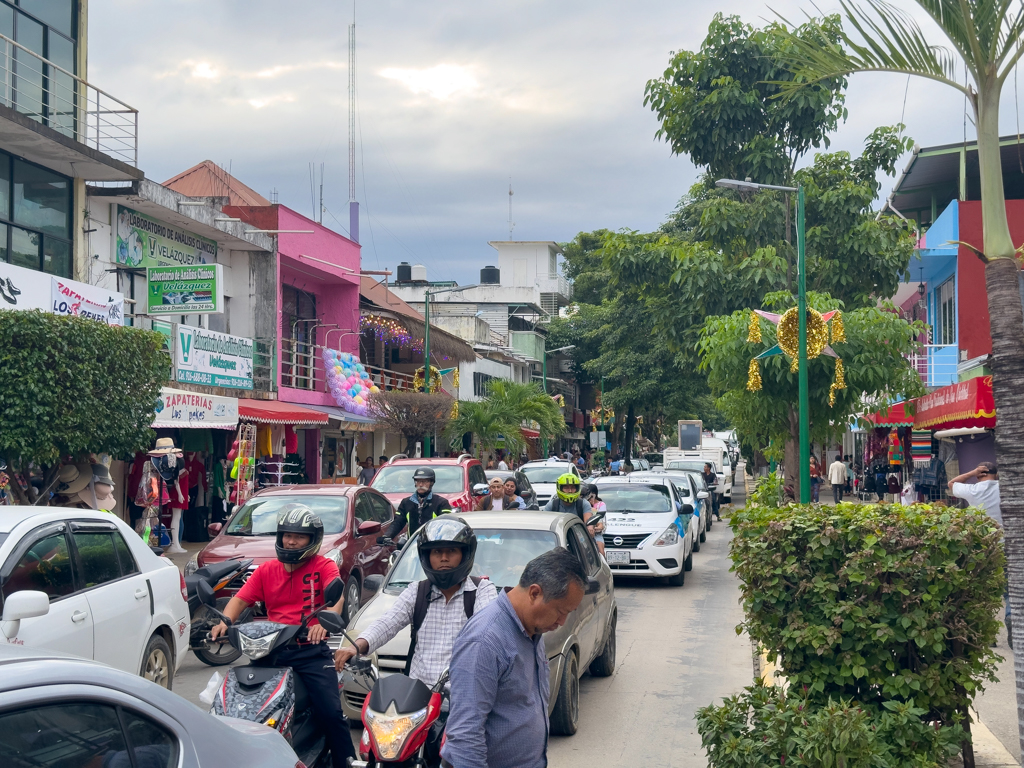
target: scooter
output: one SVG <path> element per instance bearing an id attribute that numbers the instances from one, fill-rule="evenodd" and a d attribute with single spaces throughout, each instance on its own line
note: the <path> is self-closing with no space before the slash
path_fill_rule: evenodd
<path id="1" fill-rule="evenodd" d="M 206 583 L 215 595 L 224 588 L 240 573 L 246 572 L 253 562 L 253 559 L 237 560 L 233 559 L 201 567 L 191 574 L 184 577 L 186 586 L 191 625 L 189 640 L 190 648 L 199 660 L 208 665 L 215 666 L 231 664 L 241 656 L 241 652 L 227 643 L 226 639 L 210 641 L 209 636 L 210 630 L 220 621 L 220 617 L 208 610 L 198 596 L 197 587 L 200 582 Z M 215 601 L 215 608 L 222 609 L 230 598 L 223 597 Z M 240 622 L 248 620 L 251 611 L 247 608 L 247 613 L 240 617 Z"/>
<path id="2" fill-rule="evenodd" d="M 314 616 L 307 617 L 297 626 L 262 620 L 231 624 L 215 607 L 214 593 L 206 581 L 197 584 L 197 593 L 202 603 L 228 623 L 229 644 L 252 661 L 249 665 L 230 668 L 214 700 L 211 713 L 217 716 L 233 717 L 263 724 L 278 731 L 287 739 L 303 765 L 313 768 L 327 768 L 331 763 L 330 751 L 325 737 L 314 717 L 311 703 L 301 678 L 290 667 L 274 665 L 274 651 L 307 639 L 307 624 Z M 339 614 L 329 610 L 322 610 L 314 615 L 319 624 L 331 635 L 344 631 L 345 622 Z M 326 605 L 336 604 L 341 598 L 345 588 L 341 579 L 335 579 L 324 591 Z"/>

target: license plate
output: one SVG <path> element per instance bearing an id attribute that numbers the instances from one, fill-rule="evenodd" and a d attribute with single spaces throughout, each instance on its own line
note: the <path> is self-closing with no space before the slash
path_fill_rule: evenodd
<path id="1" fill-rule="evenodd" d="M 630 553 L 627 551 L 617 551 L 606 549 L 605 556 L 609 565 L 614 564 L 628 565 L 630 562 Z"/>

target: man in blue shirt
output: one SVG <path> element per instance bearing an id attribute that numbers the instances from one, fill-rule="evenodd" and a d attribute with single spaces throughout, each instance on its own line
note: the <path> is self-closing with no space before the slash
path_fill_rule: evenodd
<path id="1" fill-rule="evenodd" d="M 451 662 L 451 710 L 446 729 L 446 742 L 442 750 L 444 768 L 547 768 L 549 670 L 543 634 L 562 626 L 583 599 L 588 577 L 578 558 L 561 546 L 530 560 L 516 587 L 500 596 L 471 619 L 455 641 Z"/>

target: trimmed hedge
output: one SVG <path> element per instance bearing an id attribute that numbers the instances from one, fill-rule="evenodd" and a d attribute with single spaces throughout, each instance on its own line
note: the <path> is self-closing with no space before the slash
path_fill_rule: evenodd
<path id="1" fill-rule="evenodd" d="M 877 707 L 889 702 L 913 702 L 943 724 L 954 724 L 985 680 L 993 681 L 998 657 L 990 646 L 995 642 L 1004 584 L 1004 559 L 1001 529 L 980 510 L 916 506 L 840 504 L 836 507 L 790 505 L 779 509 L 751 506 L 733 516 L 734 537 L 731 550 L 733 569 L 742 581 L 742 598 L 746 619 L 739 628 L 764 647 L 791 684 L 818 703 L 840 699 Z"/>

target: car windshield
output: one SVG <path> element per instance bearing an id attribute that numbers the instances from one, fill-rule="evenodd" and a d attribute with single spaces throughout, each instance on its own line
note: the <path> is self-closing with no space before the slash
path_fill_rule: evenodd
<path id="1" fill-rule="evenodd" d="M 478 545 L 471 576 L 486 576 L 499 589 L 516 586 L 527 563 L 534 558 L 556 547 L 558 543 L 557 535 L 550 531 L 511 529 L 476 529 Z M 415 547 L 406 546 L 384 589 L 391 594 L 398 594 L 411 583 L 425 578 L 418 555 Z"/>
<path id="2" fill-rule="evenodd" d="M 345 529 L 349 501 L 346 496 L 336 495 L 314 496 L 304 494 L 291 496 L 285 495 L 257 496 L 249 500 L 233 517 L 227 526 L 226 535 L 251 536 L 276 535 L 278 515 L 284 506 L 295 503 L 300 503 L 310 508 L 323 522 L 325 534 L 337 534 Z"/>
<path id="3" fill-rule="evenodd" d="M 663 485 L 654 485 L 625 484 L 621 485 L 599 485 L 599 495 L 606 505 L 607 511 L 612 512 L 662 513 L 671 511 L 672 504 L 668 489 Z"/>
<path id="4" fill-rule="evenodd" d="M 436 478 L 433 492 L 440 494 L 461 494 L 464 490 L 464 471 L 462 465 L 452 465 L 434 466 L 425 465 L 421 467 L 414 464 L 387 465 L 380 469 L 372 480 L 370 487 L 383 493 L 396 493 L 411 494 L 415 492 L 413 475 L 417 469 L 428 468 L 433 470 Z"/>
<path id="5" fill-rule="evenodd" d="M 559 476 L 571 472 L 569 465 L 525 465 L 520 469 L 528 478 L 532 484 L 541 483 L 549 483 L 554 484 Z"/>
<path id="6" fill-rule="evenodd" d="M 669 462 L 665 469 L 678 470 L 694 471 L 702 473 L 706 462 L 698 460 L 686 461 L 677 460 Z"/>

